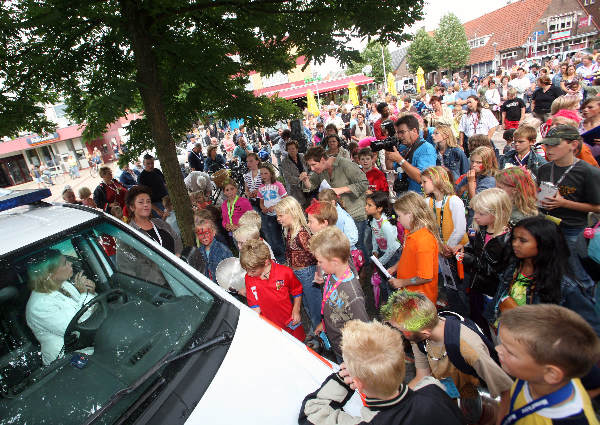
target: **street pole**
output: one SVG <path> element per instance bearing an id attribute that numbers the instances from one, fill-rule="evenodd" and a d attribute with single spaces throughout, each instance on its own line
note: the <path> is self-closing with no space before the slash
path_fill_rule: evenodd
<path id="1" fill-rule="evenodd" d="M 493 66 L 493 71 L 495 72 L 497 67 L 496 64 L 497 47 L 497 42 L 494 42 L 493 45 L 494 49 Z"/>
<path id="2" fill-rule="evenodd" d="M 387 80 L 387 75 L 386 71 L 385 62 L 384 48 L 383 44 L 381 44 L 382 60 L 383 65 L 384 83 L 384 94 L 387 90 L 388 85 Z"/>

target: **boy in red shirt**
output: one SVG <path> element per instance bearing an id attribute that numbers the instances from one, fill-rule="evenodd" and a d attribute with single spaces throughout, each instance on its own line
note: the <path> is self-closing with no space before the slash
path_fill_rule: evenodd
<path id="1" fill-rule="evenodd" d="M 389 186 L 385 174 L 375 166 L 376 154 L 368 147 L 362 149 L 358 152 L 359 162 L 368 179 L 369 185 L 368 191 L 365 193 L 369 194 L 378 191 L 389 192 Z"/>
<path id="2" fill-rule="evenodd" d="M 292 269 L 272 261 L 270 251 L 264 242 L 260 240 L 249 240 L 241 247 L 240 256 L 240 263 L 247 273 L 245 278 L 246 294 L 248 306 L 285 330 L 299 340 L 303 342 L 305 338 L 305 333 L 301 323 L 301 316 L 300 309 L 302 297 L 302 285 L 294 274 Z"/>

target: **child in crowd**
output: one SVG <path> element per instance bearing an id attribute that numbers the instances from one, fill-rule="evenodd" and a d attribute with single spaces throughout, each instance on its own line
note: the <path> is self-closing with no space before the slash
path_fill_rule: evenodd
<path id="1" fill-rule="evenodd" d="M 441 124 L 436 126 L 432 138 L 436 146 L 437 154 L 437 164 L 445 167 L 450 170 L 453 176 L 452 181 L 454 181 L 469 170 L 469 162 L 463 150 L 458 146 L 458 142 L 450 126 Z"/>
<path id="2" fill-rule="evenodd" d="M 260 236 L 260 232 L 256 226 L 251 224 L 239 226 L 233 233 L 233 237 L 239 249 L 249 240 L 259 240 L 264 242 L 267 246 L 271 254 L 271 259 L 275 260 L 275 257 L 271 248 L 269 244 L 263 240 Z"/>
<path id="3" fill-rule="evenodd" d="M 389 199 L 388 192 L 375 192 L 366 196 L 366 202 L 365 211 L 367 216 L 371 217 L 370 223 L 372 237 L 373 255 L 377 257 L 381 264 L 387 269 L 397 264 L 402 252 L 402 246 L 398 240 L 398 236 L 395 217 Z M 382 304 L 386 302 L 390 291 L 389 285 L 387 280 L 379 270 L 377 275 L 373 275 L 372 281 L 375 298 L 375 306 L 378 307 L 380 300 Z"/>
<path id="4" fill-rule="evenodd" d="M 222 225 L 228 232 L 232 232 L 239 226 L 238 222 L 240 217 L 247 211 L 253 210 L 249 200 L 247 198 L 238 196 L 238 185 L 233 179 L 227 179 L 224 184 L 224 193 L 226 200 L 221 204 Z"/>
<path id="5" fill-rule="evenodd" d="M 327 276 L 324 283 L 321 311 L 322 321 L 315 330 L 315 334 L 325 331 L 330 342 L 338 363 L 342 363 L 341 334 L 344 325 L 349 321 L 354 319 L 369 321 L 365 306 L 364 298 L 359 278 L 353 273 L 349 264 L 350 258 L 350 249 L 347 237 L 336 227 L 332 225 L 323 229 L 310 239 L 311 251 L 317 260 L 320 267 Z"/>
<path id="6" fill-rule="evenodd" d="M 362 149 L 358 152 L 359 162 L 362 167 L 363 172 L 365 172 L 369 183 L 369 187 L 366 193 L 369 194 L 376 191 L 389 192 L 389 186 L 385 174 L 375 166 L 376 154 L 368 147 Z"/>
<path id="7" fill-rule="evenodd" d="M 552 305 L 528 305 L 512 309 L 503 314 L 500 322 L 499 335 L 501 342 L 497 349 L 502 367 L 508 374 L 518 378 L 511 390 L 510 410 L 502 425 L 565 424 L 599 424 L 590 400 L 580 380 L 600 358 L 600 341 L 590 326 L 578 314 L 563 307 Z"/>
<path id="8" fill-rule="evenodd" d="M 438 294 L 438 259 L 439 247 L 443 245 L 439 235 L 439 230 L 432 211 L 422 196 L 414 192 L 410 191 L 401 196 L 394 204 L 394 209 L 398 217 L 398 220 L 406 230 L 407 234 L 402 254 L 398 263 L 387 271 L 391 274 L 396 273 L 396 278 L 390 279 L 390 284 L 396 288 L 404 288 L 409 287 L 413 291 L 423 293 L 436 305 Z"/>
<path id="9" fill-rule="evenodd" d="M 513 86 L 508 90 L 507 99 L 502 105 L 500 109 L 502 116 L 503 129 L 514 129 L 518 128 L 520 123 L 526 116 L 526 106 L 523 100 L 517 96 L 517 91 Z"/>
<path id="10" fill-rule="evenodd" d="M 565 236 L 571 252 L 576 252 L 576 244 L 579 237 L 587 225 L 587 216 L 589 212 L 600 212 L 600 170 L 575 157 L 575 153 L 581 138 L 577 129 L 569 126 L 558 126 L 551 129 L 542 141 L 546 148 L 547 158 L 550 162 L 541 166 L 538 171 L 537 179 L 541 192 L 549 195 L 540 200 L 542 212 L 556 218 L 560 223 L 559 227 Z M 569 259 L 576 277 L 586 289 L 590 290 L 596 285 L 584 269 L 577 255 L 570 255 Z"/>
<path id="11" fill-rule="evenodd" d="M 189 195 L 190 201 L 195 212 L 206 208 L 210 205 L 210 201 L 207 200 L 205 194 L 200 191 L 190 192 Z"/>
<path id="12" fill-rule="evenodd" d="M 269 164 L 263 163 L 259 169 L 262 184 L 258 186 L 257 197 L 260 204 L 262 223 L 262 227 L 265 238 L 274 251 L 276 258 L 279 263 L 283 263 L 285 259 L 285 248 L 283 239 L 281 226 L 277 220 L 277 216 L 275 212 L 275 207 L 287 194 L 287 193 L 282 183 L 276 180 L 275 171 Z"/>
<path id="13" fill-rule="evenodd" d="M 496 156 L 491 148 L 485 146 L 481 146 L 471 151 L 470 158 L 471 168 L 467 173 L 465 178 L 461 178 L 457 185 L 457 190 L 459 194 L 466 194 L 468 199 L 472 199 L 476 194 L 486 189 L 495 187 L 495 180 L 494 175 L 498 167 Z"/>
<path id="14" fill-rule="evenodd" d="M 254 210 L 249 210 L 244 213 L 238 220 L 238 226 L 252 225 L 256 227 L 260 232 L 262 224 L 262 220 L 259 213 Z"/>
<path id="15" fill-rule="evenodd" d="M 321 309 L 321 290 L 313 285 L 317 262 L 310 250 L 309 241 L 311 237 L 303 210 L 299 203 L 295 198 L 288 196 L 283 199 L 274 207 L 277 214 L 277 219 L 282 226 L 284 230 L 286 242 L 286 258 L 288 266 L 291 267 L 294 273 L 302 285 L 304 297 L 304 304 L 313 327 L 314 329 L 320 324 L 321 320 L 320 307 Z"/>
<path id="16" fill-rule="evenodd" d="M 247 302 L 249 307 L 282 328 L 299 340 L 303 342 L 306 336 L 301 321 L 302 286 L 290 268 L 276 263 L 271 259 L 269 250 L 263 241 L 256 240 L 249 240 L 240 248 L 240 264 L 246 271 L 245 282 Z"/>
<path id="17" fill-rule="evenodd" d="M 488 136 L 485 134 L 476 134 L 472 136 L 468 139 L 469 152 L 471 153 L 477 148 L 481 146 L 489 147 L 493 150 L 498 160 L 499 156 L 499 152 Z"/>
<path id="18" fill-rule="evenodd" d="M 467 304 L 464 298 L 464 289 L 462 279 L 459 275 L 457 261 L 455 255 L 456 246 L 467 244 L 465 208 L 461 199 L 455 195 L 454 187 L 450 179 L 446 168 L 438 166 L 428 168 L 422 172 L 421 176 L 423 193 L 427 196 L 428 205 L 434 213 L 440 237 L 443 243 L 440 254 L 440 259 L 441 276 L 447 295 L 449 306 L 452 310 L 464 315 L 468 314 Z"/>
<path id="19" fill-rule="evenodd" d="M 418 389 L 412 389 L 403 384 L 405 373 L 405 360 L 402 348 L 403 340 L 401 334 L 385 325 L 375 321 L 367 323 L 357 320 L 352 320 L 346 324 L 342 333 L 342 350 L 344 362 L 340 371 L 329 376 L 317 390 L 306 397 L 302 404 L 299 420 L 299 425 L 324 424 L 385 424 L 400 423 L 420 425 L 461 425 L 465 423 L 459 408 L 448 396 L 440 383 L 432 378 L 425 378 Z M 352 396 L 356 389 L 362 396 L 364 406 L 361 410 L 361 417 L 354 417 L 343 410 L 344 403 Z"/>
<path id="20" fill-rule="evenodd" d="M 396 291 L 382 309 L 382 316 L 389 324 L 403 333 L 404 337 L 410 341 L 415 359 L 416 375 L 408 385 L 412 388 L 428 375 L 440 380 L 449 380 L 459 391 L 462 410 L 470 423 L 478 424 L 482 413 L 481 403 L 477 388 L 481 385 L 481 381 L 485 382 L 492 397 L 501 397 L 501 406 L 498 415 L 501 420 L 508 411 L 509 396 L 512 380 L 495 361 L 489 350 L 495 351 L 491 342 L 473 328 L 473 324 L 466 319 L 460 320 L 457 316 L 450 314 L 443 314 L 439 316 L 435 305 L 421 293 L 406 291 Z"/>
<path id="21" fill-rule="evenodd" d="M 91 197 L 92 193 L 90 189 L 87 187 L 81 187 L 78 192 L 81 201 L 83 205 L 88 207 L 95 208 L 97 207 L 95 202 L 94 201 Z"/>
<path id="22" fill-rule="evenodd" d="M 170 201 L 170 196 L 167 195 L 162 198 L 162 202 L 164 209 L 166 215 L 165 222 L 170 225 L 173 230 L 181 237 L 181 234 L 178 226 L 177 221 L 171 200 Z"/>
<path id="23" fill-rule="evenodd" d="M 358 251 L 356 247 L 358 240 L 358 231 L 354 221 L 347 211 L 343 208 L 342 201 L 332 189 L 326 189 L 319 192 L 318 196 L 318 200 L 328 202 L 336 208 L 337 216 L 336 226 L 347 236 L 350 242 L 351 250 L 353 252 Z"/>
<path id="24" fill-rule="evenodd" d="M 538 215 L 538 209 L 536 205 L 537 201 L 537 187 L 529 171 L 523 169 L 519 167 L 511 167 L 503 170 L 499 170 L 496 175 L 496 183 L 497 187 L 505 191 L 509 196 L 513 205 L 509 224 L 512 226 L 522 219 L 526 217 Z"/>
<path id="25" fill-rule="evenodd" d="M 550 129 L 560 125 L 565 125 L 574 127 L 579 129 L 582 118 L 576 111 L 561 109 L 554 115 L 547 121 L 548 126 L 547 128 L 548 132 Z M 575 156 L 580 159 L 595 167 L 599 167 L 598 163 L 593 155 L 589 145 L 580 140 L 577 147 L 574 151 Z M 539 146 L 543 149 L 543 143 L 539 143 Z M 546 136 L 547 132 L 542 135 Z"/>
<path id="26" fill-rule="evenodd" d="M 503 150 L 503 154 L 505 154 L 514 149 L 514 133 L 515 129 L 508 129 L 503 131 L 503 138 L 506 143 L 506 144 Z"/>
<path id="27" fill-rule="evenodd" d="M 493 301 L 492 308 L 485 314 L 491 324 L 496 324 L 496 320 L 505 310 L 526 304 L 558 304 L 568 308 L 580 314 L 594 329 L 596 333 L 600 336 L 600 320 L 592 302 L 583 292 L 580 284 L 574 277 L 565 254 L 568 250 L 564 237 L 555 223 L 542 217 L 528 217 L 518 222 L 512 231 L 511 240 L 514 258 L 502 271 L 500 282 Z"/>
<path id="28" fill-rule="evenodd" d="M 474 196 L 470 204 L 474 211 L 474 227 L 476 232 L 464 249 L 464 260 L 465 274 L 469 276 L 467 280 L 467 288 L 469 288 L 470 316 L 473 321 L 477 323 L 487 336 L 491 338 L 491 334 L 487 322 L 483 317 L 484 308 L 489 304 L 496 293 L 499 282 L 499 274 L 505 269 L 511 255 L 509 221 L 512 209 L 512 203 L 506 192 L 498 188 L 489 188 Z"/>
<path id="29" fill-rule="evenodd" d="M 330 226 L 335 226 L 337 222 L 338 217 L 336 208 L 331 203 L 324 201 L 316 201 L 314 199 L 310 206 L 306 210 L 308 227 L 313 235 Z"/>
<path id="30" fill-rule="evenodd" d="M 123 208 L 122 208 L 119 206 L 112 206 L 109 213 L 118 219 L 126 222 L 128 221 L 124 218 L 123 212 Z"/>
<path id="31" fill-rule="evenodd" d="M 210 279 L 215 281 L 216 269 L 219 263 L 223 260 L 227 258 L 233 257 L 231 250 L 224 244 L 215 239 L 217 229 L 215 224 L 212 220 L 194 215 L 194 221 L 197 246 L 203 258 L 204 270 L 199 270 Z"/>
<path id="32" fill-rule="evenodd" d="M 535 175 L 539 167 L 547 162 L 547 161 L 536 153 L 534 148 L 537 136 L 537 132 L 534 127 L 522 125 L 514 131 L 514 149 L 505 154 L 500 157 L 499 168 L 502 169 L 512 166 L 517 166 L 525 168 Z"/>

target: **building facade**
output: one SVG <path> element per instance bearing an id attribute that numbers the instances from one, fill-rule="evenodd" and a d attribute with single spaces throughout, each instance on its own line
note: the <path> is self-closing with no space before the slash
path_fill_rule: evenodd
<path id="1" fill-rule="evenodd" d="M 465 31 L 471 50 L 466 71 L 471 74 L 484 75 L 500 66 L 508 68 L 525 59 L 540 61 L 544 58 L 555 56 L 561 60 L 569 53 L 591 47 L 598 36 L 597 22 L 584 6 L 584 2 L 588 0 L 529 0 L 519 0 L 464 24 Z"/>
<path id="2" fill-rule="evenodd" d="M 127 126 L 129 122 L 137 117 L 133 115 L 121 118 L 116 122 L 110 125 L 102 136 L 87 143 L 83 141 L 82 134 L 85 127 L 69 122 L 64 113 L 64 105 L 54 105 L 46 109 L 46 116 L 58 124 L 57 129 L 53 133 L 41 135 L 35 134 L 30 134 L 11 140 L 0 141 L 0 187 L 13 186 L 31 181 L 30 168 L 42 164 L 57 170 L 66 171 L 65 163 L 71 155 L 77 162 L 80 169 L 90 167 L 86 155 L 93 152 L 94 148 L 99 148 L 104 162 L 109 162 L 115 159 L 114 150 L 120 148 L 124 132 L 123 128 Z"/>

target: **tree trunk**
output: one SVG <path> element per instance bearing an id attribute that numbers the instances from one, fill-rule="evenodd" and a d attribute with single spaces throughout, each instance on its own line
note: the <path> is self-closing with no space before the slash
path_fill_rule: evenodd
<path id="1" fill-rule="evenodd" d="M 193 214 L 187 190 L 184 184 L 176 153 L 175 145 L 169 128 L 162 96 L 162 84 L 160 80 L 156 58 L 153 51 L 153 41 L 146 29 L 149 23 L 144 15 L 139 11 L 137 0 L 121 0 L 121 9 L 126 25 L 126 30 L 130 34 L 137 70 L 137 81 L 144 107 L 144 113 L 149 122 L 156 148 L 157 155 L 166 180 L 167 187 L 176 215 L 184 246 L 193 246 L 195 240 L 193 228 Z"/>

